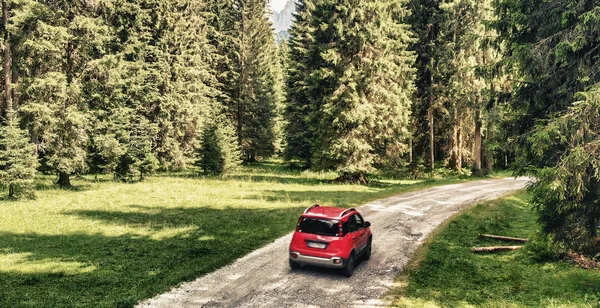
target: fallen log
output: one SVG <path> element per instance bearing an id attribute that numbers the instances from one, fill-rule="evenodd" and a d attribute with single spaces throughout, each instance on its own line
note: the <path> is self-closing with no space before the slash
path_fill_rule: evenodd
<path id="1" fill-rule="evenodd" d="M 487 247 L 474 247 L 472 248 L 472 252 L 477 253 L 490 253 L 502 251 L 516 250 L 522 248 L 522 246 L 491 246 Z"/>
<path id="2" fill-rule="evenodd" d="M 511 237 L 494 235 L 488 234 L 480 234 L 481 237 L 489 238 L 507 241 L 526 242 L 528 242 L 528 239 L 522 238 Z"/>

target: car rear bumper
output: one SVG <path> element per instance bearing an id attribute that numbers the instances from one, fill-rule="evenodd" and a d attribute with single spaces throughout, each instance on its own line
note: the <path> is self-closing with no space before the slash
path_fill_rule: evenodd
<path id="1" fill-rule="evenodd" d="M 342 258 L 338 257 L 324 258 L 305 255 L 295 251 L 290 251 L 290 260 L 297 263 L 301 264 L 305 264 L 323 267 L 332 268 L 342 268 L 346 265 L 346 260 Z"/>

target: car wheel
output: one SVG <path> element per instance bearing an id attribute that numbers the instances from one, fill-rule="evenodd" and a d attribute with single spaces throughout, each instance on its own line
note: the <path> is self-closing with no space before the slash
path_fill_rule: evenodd
<path id="1" fill-rule="evenodd" d="M 372 250 L 372 240 L 370 239 L 367 246 L 365 250 L 364 257 L 365 260 L 369 260 L 371 258 Z"/>
<path id="2" fill-rule="evenodd" d="M 346 277 L 350 277 L 353 275 L 354 269 L 354 254 L 351 254 L 348 260 L 346 265 L 343 270 L 343 272 Z"/>
<path id="3" fill-rule="evenodd" d="M 296 270 L 300 268 L 300 264 L 294 261 L 293 262 L 290 258 L 289 263 L 289 265 L 292 270 Z"/>

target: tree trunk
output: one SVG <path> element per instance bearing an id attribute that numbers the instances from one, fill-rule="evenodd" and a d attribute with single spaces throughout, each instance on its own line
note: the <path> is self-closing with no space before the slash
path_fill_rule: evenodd
<path id="1" fill-rule="evenodd" d="M 413 139 L 412 135 L 409 139 L 409 164 L 412 164 L 413 160 Z"/>
<path id="2" fill-rule="evenodd" d="M 436 63 L 433 56 L 433 51 L 435 47 L 435 41 L 437 37 L 439 30 L 439 23 L 428 24 L 428 41 L 430 46 L 429 49 L 429 55 L 430 55 L 428 71 L 429 75 L 428 111 L 430 146 L 430 164 L 431 172 L 433 173 L 435 169 L 435 156 L 434 123 L 434 93 L 433 89 L 434 79 L 434 75 Z"/>
<path id="3" fill-rule="evenodd" d="M 492 153 L 488 153 L 482 146 L 482 154 L 485 164 L 485 173 L 488 174 L 492 173 L 493 169 L 493 160 Z M 493 136 L 493 131 L 492 122 L 488 117 L 487 125 L 487 129 L 486 142 L 492 140 Z"/>
<path id="4" fill-rule="evenodd" d="M 451 166 L 454 170 L 459 171 L 462 169 L 462 145 L 463 141 L 460 121 L 459 119 L 455 109 L 455 115 L 458 118 L 454 122 L 455 122 L 453 126 L 453 131 L 451 140 L 452 144 L 451 157 Z"/>
<path id="5" fill-rule="evenodd" d="M 463 141 L 463 137 L 460 120 L 459 123 L 457 130 L 458 147 L 457 148 L 457 170 L 460 171 L 462 170 L 462 155 Z"/>
<path id="6" fill-rule="evenodd" d="M 519 238 L 513 237 L 503 236 L 488 234 L 480 234 L 481 237 L 490 238 L 499 240 L 510 241 L 523 242 L 527 242 L 530 240 L 523 238 Z"/>
<path id="7" fill-rule="evenodd" d="M 5 0 L 3 0 L 2 3 L 3 15 L 4 37 L 4 61 L 3 65 L 5 82 L 4 97 L 4 107 L 2 113 L 5 117 L 12 108 L 11 85 L 11 59 L 10 44 L 9 40 L 10 38 L 8 30 L 9 14 L 8 9 L 8 5 Z"/>
<path id="8" fill-rule="evenodd" d="M 489 247 L 474 247 L 472 248 L 472 252 L 477 253 L 485 253 L 490 252 L 490 253 L 503 251 L 516 250 L 522 248 L 522 246 L 493 246 Z"/>
<path id="9" fill-rule="evenodd" d="M 238 91 L 236 99 L 237 99 L 237 125 L 238 143 L 243 152 L 244 151 L 243 140 L 243 125 L 245 98 L 247 94 L 245 90 L 246 85 L 245 52 L 245 30 L 246 32 L 245 23 L 246 25 L 245 18 L 246 12 L 244 7 L 241 8 L 240 35 L 240 41 L 238 60 L 238 68 L 240 73 L 239 80 L 239 84 L 237 87 L 237 91 Z M 241 6 L 246 6 L 243 2 Z"/>
<path id="10" fill-rule="evenodd" d="M 474 159 L 473 172 L 477 174 L 481 174 L 482 160 L 482 144 L 481 125 L 482 127 L 481 118 L 481 113 L 478 109 L 475 114 L 475 122 L 474 145 Z"/>
<path id="11" fill-rule="evenodd" d="M 57 184 L 61 187 L 66 188 L 71 187 L 70 176 L 70 175 L 64 172 L 59 172 L 59 178 L 57 182 Z"/>
<path id="12" fill-rule="evenodd" d="M 12 75 L 11 92 L 10 94 L 12 107 L 14 110 L 18 110 L 19 102 L 19 98 L 18 91 L 15 90 L 18 86 L 20 76 L 18 70 L 13 67 L 12 71 Z M 12 53 L 11 55 L 11 63 L 12 61 Z"/>
<path id="13" fill-rule="evenodd" d="M 435 168 L 435 154 L 434 149 L 435 151 L 434 144 L 435 146 L 434 135 L 434 125 L 433 108 L 431 105 L 432 101 L 432 97 L 431 95 L 429 99 L 430 103 L 430 106 L 428 112 L 429 123 L 430 155 L 430 164 L 431 172 L 434 172 Z"/>

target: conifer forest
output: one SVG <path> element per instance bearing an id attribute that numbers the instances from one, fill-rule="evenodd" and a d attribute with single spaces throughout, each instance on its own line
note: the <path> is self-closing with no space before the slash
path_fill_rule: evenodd
<path id="1" fill-rule="evenodd" d="M 426 177 L 440 167 L 482 175 L 497 169 L 513 168 L 515 175 L 526 175 L 536 179 L 530 187 L 545 233 L 553 240 L 591 257 L 600 251 L 597 240 L 600 221 L 600 0 L 298 0 L 288 39 L 277 43 L 270 21 L 267 0 L 2 0 L 2 96 L 0 138 L 0 179 L 8 199 L 34 197 L 32 186 L 37 174 L 54 174 L 58 186 L 69 187 L 73 177 L 84 174 L 110 174 L 115 181 L 136 182 L 155 172 L 193 169 L 208 175 L 227 174 L 242 164 L 277 156 L 293 166 L 317 171 L 336 170 L 340 180 L 368 183 L 370 173 L 406 169 L 412 177 Z"/>

